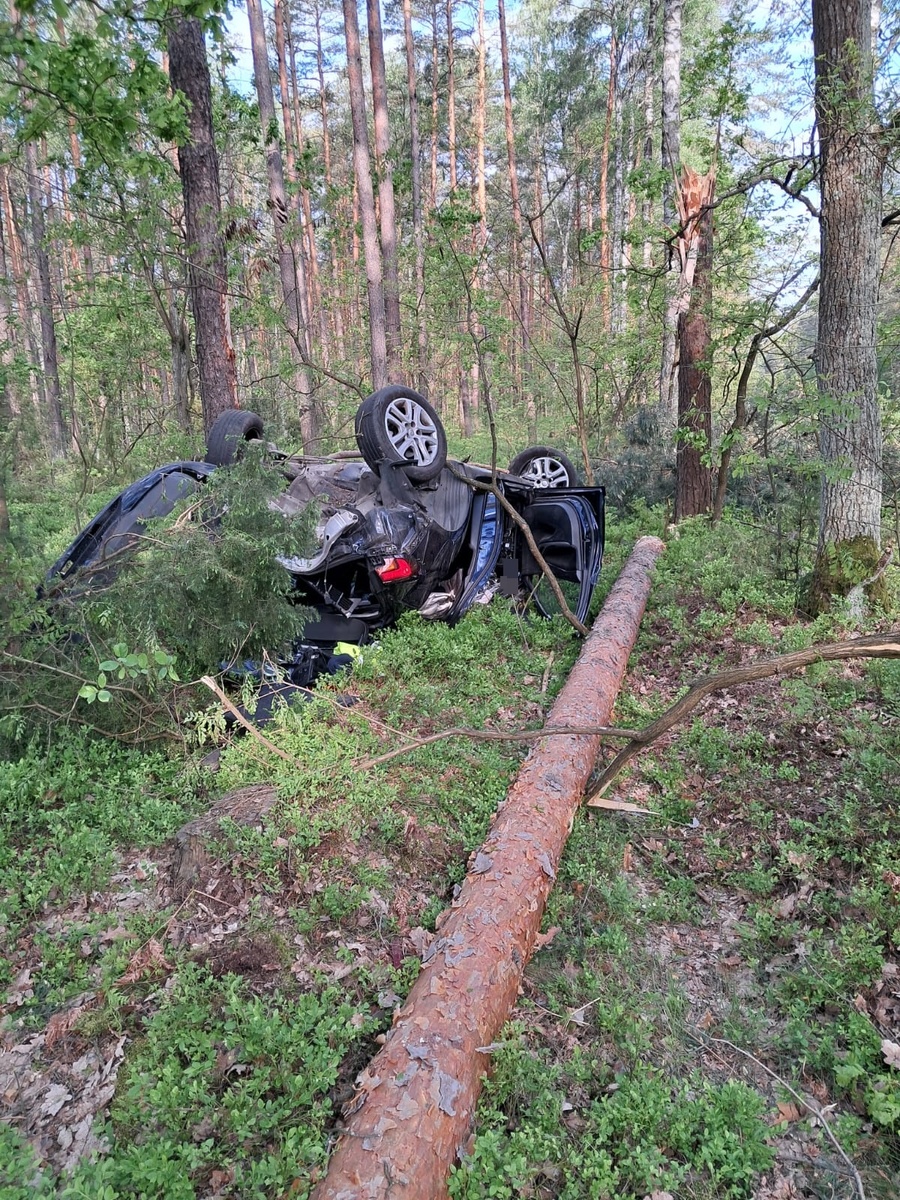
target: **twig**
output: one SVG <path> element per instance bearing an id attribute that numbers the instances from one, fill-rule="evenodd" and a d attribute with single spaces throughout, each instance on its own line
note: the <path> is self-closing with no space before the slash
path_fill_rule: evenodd
<path id="1" fill-rule="evenodd" d="M 772 1069 L 750 1052 L 742 1048 L 725 1038 L 711 1037 L 695 1031 L 690 1031 L 700 1045 L 712 1043 L 724 1046 L 743 1056 L 754 1063 L 792 1096 L 802 1108 L 809 1110 L 821 1124 L 828 1138 L 847 1167 L 854 1181 L 859 1200 L 866 1200 L 865 1190 L 859 1172 L 836 1138 L 820 1106 L 813 1101 L 806 1099 Z"/>
<path id="2" fill-rule="evenodd" d="M 212 691 L 226 710 L 231 713 L 237 722 L 256 740 L 285 761 L 294 766 L 299 768 L 301 764 L 294 758 L 283 751 L 266 738 L 239 710 L 226 695 L 211 676 L 203 676 L 200 681 Z"/>
<path id="3" fill-rule="evenodd" d="M 461 737 L 479 741 L 533 741 L 556 735 L 587 736 L 601 736 L 634 740 L 636 734 L 640 736 L 642 731 L 608 726 L 564 727 L 544 727 L 533 730 L 513 730 L 509 731 L 485 730 L 463 727 L 455 727 L 417 739 L 383 754 L 355 762 L 356 769 L 367 769 L 433 743 L 455 737 Z"/>
<path id="4" fill-rule="evenodd" d="M 900 657 L 900 631 L 890 631 L 883 634 L 874 634 L 848 641 L 817 646 L 714 674 L 694 684 L 686 694 L 646 728 L 617 754 L 585 798 L 588 802 L 605 791 L 626 765 L 644 748 L 693 711 L 708 694 L 738 685 L 754 682 L 776 675 L 790 673 L 818 662 L 867 657 Z"/>

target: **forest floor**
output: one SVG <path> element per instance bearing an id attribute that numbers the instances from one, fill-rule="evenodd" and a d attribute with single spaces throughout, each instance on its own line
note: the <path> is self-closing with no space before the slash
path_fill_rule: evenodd
<path id="1" fill-rule="evenodd" d="M 284 713 L 265 731 L 291 762 L 246 737 L 222 748 L 213 771 L 70 737 L 2 768 L 3 840 L 0 844 L 0 934 L 8 962 L 0 1052 L 0 1200 L 49 1195 L 76 1197 L 303 1197 L 321 1173 L 356 1075 L 372 1055 L 417 973 L 435 926 L 525 751 L 500 743 L 442 741 L 363 772 L 359 760 L 457 724 L 537 728 L 579 649 L 562 624 L 525 621 L 496 602 L 453 628 L 408 621 L 346 678 L 323 684 L 315 703 Z M 586 809 L 575 824 L 544 923 L 552 936 L 529 964 L 519 1004 L 499 1043 L 467 1153 L 450 1182 L 453 1197 L 698 1198 L 896 1197 L 900 1190 L 900 663 L 853 661 L 715 694 L 693 719 L 639 757 L 613 794 L 652 810 L 647 816 Z M 647 724 L 702 674 L 847 635 L 837 617 L 805 625 L 791 616 L 792 588 L 773 574 L 771 547 L 753 532 L 729 523 L 712 532 L 698 524 L 669 542 L 615 714 L 619 725 Z M 177 829 L 241 786 L 276 803 L 260 821 L 221 823 L 190 888 L 178 881 Z M 601 591 L 609 589 L 635 528 L 614 530 Z"/>

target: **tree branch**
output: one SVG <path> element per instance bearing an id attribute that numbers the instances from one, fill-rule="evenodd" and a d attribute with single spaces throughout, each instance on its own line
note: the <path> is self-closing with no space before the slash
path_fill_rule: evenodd
<path id="1" fill-rule="evenodd" d="M 900 657 L 900 630 L 866 636 L 848 641 L 817 646 L 714 674 L 695 683 L 686 694 L 646 728 L 614 757 L 592 789 L 584 796 L 587 802 L 603 794 L 627 764 L 645 748 L 693 711 L 708 694 L 728 688 L 796 671 L 815 663 L 866 657 Z"/>

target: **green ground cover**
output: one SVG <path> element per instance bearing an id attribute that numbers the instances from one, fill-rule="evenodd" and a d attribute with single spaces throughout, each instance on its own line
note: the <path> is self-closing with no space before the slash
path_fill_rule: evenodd
<path id="1" fill-rule="evenodd" d="M 266 733 L 291 761 L 273 755 L 250 737 L 222 745 L 216 773 L 195 764 L 211 747 L 186 741 L 152 748 L 118 743 L 73 726 L 20 740 L 0 768 L 0 930 L 4 967 L 0 1197 L 97 1197 L 305 1196 L 324 1166 L 342 1107 L 416 974 L 429 933 L 485 832 L 523 752 L 513 744 L 443 740 L 363 771 L 359 761 L 448 726 L 537 727 L 578 651 L 563 623 L 529 620 L 496 602 L 451 629 L 410 618 L 365 656 L 352 677 L 321 683 L 315 703 L 283 711 Z M 896 816 L 900 761 L 900 664 L 849 662 L 716 695 L 689 722 L 643 753 L 613 793 L 653 810 L 645 816 L 586 810 L 577 819 L 545 921 L 557 933 L 529 965 L 520 1002 L 501 1038 L 468 1149 L 450 1181 L 453 1197 L 770 1197 L 855 1195 L 853 1177 L 831 1134 L 875 1198 L 897 1195 L 900 1160 L 900 1072 L 885 1045 L 900 1041 L 900 873 Z M 845 635 L 840 613 L 809 626 L 793 617 L 794 584 L 773 574 L 771 548 L 759 533 L 735 522 L 683 526 L 664 556 L 615 718 L 630 726 L 653 719 L 700 673 Z M 277 790 L 277 804 L 260 822 L 220 827 L 199 886 L 183 896 L 171 884 L 175 832 L 228 791 L 260 783 Z M 598 604 L 638 531 L 662 532 L 662 515 L 648 512 L 613 528 Z"/>

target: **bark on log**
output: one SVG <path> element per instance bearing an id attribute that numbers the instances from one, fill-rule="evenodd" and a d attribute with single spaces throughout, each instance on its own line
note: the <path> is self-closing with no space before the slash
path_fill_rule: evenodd
<path id="1" fill-rule="evenodd" d="M 512 1011 L 565 844 L 600 745 L 600 735 L 550 734 L 531 750 L 481 849 L 472 856 L 467 877 L 453 906 L 442 914 L 426 962 L 381 1051 L 357 1079 L 358 1090 L 348 1109 L 349 1120 L 324 1178 L 313 1193 L 314 1200 L 439 1200 L 447 1195 L 448 1170 L 466 1141 L 488 1056 L 484 1051 Z M 641 538 L 609 596 L 548 719 L 549 726 L 605 725 L 622 681 L 648 595 L 651 569 L 664 546 L 657 538 Z"/>

